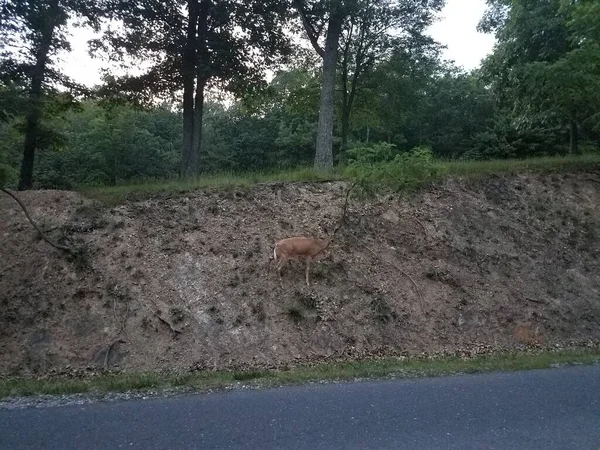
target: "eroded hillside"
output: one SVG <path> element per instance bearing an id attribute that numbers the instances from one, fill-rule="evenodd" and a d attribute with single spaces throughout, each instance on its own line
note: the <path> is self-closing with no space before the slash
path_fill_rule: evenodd
<path id="1" fill-rule="evenodd" d="M 351 197 L 346 220 L 326 258 L 311 267 L 312 286 L 304 285 L 304 266 L 297 262 L 287 265 L 281 285 L 269 262 L 275 240 L 295 235 L 323 235 L 323 229 L 333 229 L 340 215 L 346 187 L 344 183 L 259 185 L 253 188 L 192 192 L 175 197 L 134 202 L 110 209 L 71 192 L 41 191 L 21 193 L 32 214 L 54 239 L 86 248 L 87 256 L 71 260 L 39 239 L 14 200 L 0 196 L 0 235 L 2 239 L 0 266 L 0 374 L 42 373 L 53 370 L 116 366 L 128 370 L 165 369 L 207 369 L 231 367 L 281 367 L 303 361 L 436 352 L 476 352 L 529 345 L 566 345 L 600 341 L 600 177 L 595 173 L 552 175 L 527 175 L 470 180 L 450 180 L 408 198 L 395 194 L 372 198 Z"/>

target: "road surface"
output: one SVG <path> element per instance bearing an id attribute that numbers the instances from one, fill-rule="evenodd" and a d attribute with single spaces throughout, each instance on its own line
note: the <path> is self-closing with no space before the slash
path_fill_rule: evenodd
<path id="1" fill-rule="evenodd" d="M 0 449 L 9 449 L 239 449 L 434 449 L 600 449 L 600 366 L 580 366 L 556 369 L 510 373 L 471 375 L 421 379 L 325 384 L 258 390 L 237 390 L 220 393 L 198 394 L 158 399 L 105 402 L 83 405 L 5 410 L 0 410 Z"/>

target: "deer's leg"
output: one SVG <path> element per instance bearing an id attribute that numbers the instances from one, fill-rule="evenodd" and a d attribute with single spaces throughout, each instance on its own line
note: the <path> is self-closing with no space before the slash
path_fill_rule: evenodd
<path id="1" fill-rule="evenodd" d="M 306 262 L 306 282 L 307 286 L 310 286 L 309 281 L 309 271 L 310 259 L 307 259 Z"/>
<path id="2" fill-rule="evenodd" d="M 281 282 L 282 282 L 282 278 L 281 271 L 283 267 L 287 261 L 287 259 L 282 259 L 277 265 L 277 270 L 279 275 L 280 281 Z"/>

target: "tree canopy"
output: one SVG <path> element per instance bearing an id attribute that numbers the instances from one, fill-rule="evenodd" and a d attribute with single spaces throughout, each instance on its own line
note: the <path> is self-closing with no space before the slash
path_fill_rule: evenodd
<path id="1" fill-rule="evenodd" d="M 337 162 L 349 165 L 376 157 L 397 165 L 415 163 L 417 156 L 472 159 L 509 158 L 597 151 L 600 144 L 600 3 L 590 0 L 490 0 L 479 28 L 496 36 L 496 46 L 479 69 L 468 71 L 443 58 L 442 47 L 425 33 L 443 4 L 441 0 L 256 1 L 164 0 L 88 0 L 6 1 L 2 3 L 0 33 L 5 44 L 0 55 L 0 178 L 3 185 L 25 189 L 30 187 L 73 188 L 82 185 L 107 185 L 226 171 L 265 171 L 312 165 L 327 169 Z M 68 28 L 74 20 L 103 32 L 90 46 L 94 52 L 136 70 L 125 74 L 107 71 L 102 85 L 90 90 L 76 84 L 60 73 L 56 52 L 69 50 Z M 210 93 L 228 93 L 226 102 Z"/>

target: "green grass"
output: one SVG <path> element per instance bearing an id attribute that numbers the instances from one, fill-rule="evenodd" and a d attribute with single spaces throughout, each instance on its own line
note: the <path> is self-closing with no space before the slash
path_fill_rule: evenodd
<path id="1" fill-rule="evenodd" d="M 283 182 L 319 182 L 343 179 L 340 169 L 332 172 L 322 172 L 309 168 L 298 168 L 274 172 L 226 173 L 202 176 L 195 179 L 183 180 L 176 179 L 165 181 L 148 182 L 114 186 L 90 187 L 79 187 L 79 191 L 90 198 L 98 200 L 107 205 L 114 205 L 129 201 L 141 200 L 154 197 L 165 197 L 180 194 L 199 189 L 213 189 L 246 188 L 262 183 Z"/>
<path id="2" fill-rule="evenodd" d="M 592 167 L 600 165 L 600 153 L 595 153 L 577 156 L 563 156 L 532 158 L 517 160 L 462 161 L 437 161 L 437 165 L 443 175 L 465 176 L 496 175 L 501 175 L 521 173 L 547 173 L 577 171 L 594 168 Z"/>
<path id="3" fill-rule="evenodd" d="M 181 389 L 197 391 L 234 386 L 239 383 L 262 387 L 305 383 L 313 381 L 333 381 L 372 378 L 405 378 L 426 377 L 459 374 L 540 369 L 570 364 L 600 364 L 600 348 L 573 348 L 553 351 L 543 350 L 520 352 L 502 352 L 468 358 L 453 357 L 417 358 L 388 358 L 358 361 L 299 365 L 288 370 L 264 370 L 191 372 L 179 373 L 172 372 L 124 373 L 105 374 L 83 378 L 55 377 L 44 379 L 17 378 L 7 379 L 0 379 L 0 398 L 46 394 L 58 395 L 63 394 L 86 393 L 101 394 L 111 392 Z"/>
<path id="4" fill-rule="evenodd" d="M 209 190 L 214 189 L 224 190 L 234 188 L 248 188 L 260 183 L 281 182 L 318 182 L 340 180 L 354 181 L 351 177 L 345 175 L 342 168 L 337 168 L 330 172 L 322 172 L 309 168 L 299 168 L 272 172 L 230 173 L 202 176 L 192 180 L 176 180 L 139 183 L 105 187 L 82 187 L 78 190 L 89 198 L 96 199 L 106 205 L 116 205 L 124 202 L 159 197 L 168 197 L 199 189 Z M 478 177 L 492 175 L 507 175 L 526 172 L 542 173 L 573 172 L 600 166 L 600 152 L 578 156 L 564 156 L 533 158 L 518 160 L 460 161 L 447 161 L 437 160 L 435 164 L 438 174 L 434 179 L 443 179 L 449 176 Z M 383 183 L 392 180 L 382 180 Z"/>

